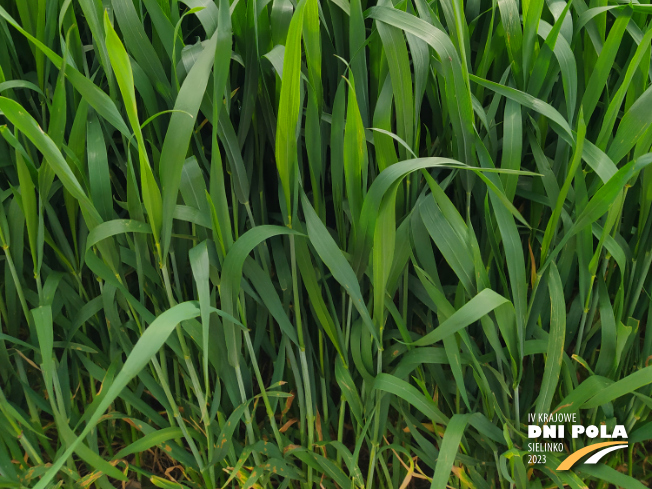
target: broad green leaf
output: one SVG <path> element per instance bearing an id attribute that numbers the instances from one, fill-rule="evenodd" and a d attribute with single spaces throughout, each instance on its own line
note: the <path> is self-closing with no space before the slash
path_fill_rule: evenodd
<path id="1" fill-rule="evenodd" d="M 582 99 L 582 106 L 586 118 L 590 119 L 601 95 L 619 49 L 621 44 L 622 37 L 629 22 L 631 15 L 631 11 L 619 15 L 610 30 L 609 35 L 604 45 L 586 86 L 586 90 Z"/>
<path id="2" fill-rule="evenodd" d="M 563 358 L 564 344 L 566 328 L 566 305 L 560 276 L 556 266 L 552 264 L 548 272 L 548 285 L 551 307 L 547 352 L 540 392 L 537 398 L 536 413 L 545 413 L 549 412 L 553 397 L 559 380 Z"/>
<path id="3" fill-rule="evenodd" d="M 181 438 L 183 435 L 181 429 L 174 427 L 168 427 L 150 433 L 137 440 L 121 450 L 115 455 L 114 459 L 120 459 L 134 453 L 143 452 L 157 445 L 161 445 L 170 440 L 176 438 Z"/>
<path id="4" fill-rule="evenodd" d="M 161 162 L 159 168 L 159 172 L 161 184 L 162 206 L 161 240 L 163 245 L 162 259 L 164 264 L 168 254 L 172 232 L 172 214 L 177 201 L 182 171 L 195 122 L 215 59 L 215 51 L 217 40 L 216 33 L 207 43 L 195 64 L 186 78 L 176 99 L 174 107 L 175 111 L 180 111 L 172 114 L 169 126 L 161 152 Z"/>
<path id="5" fill-rule="evenodd" d="M 208 390 L 209 380 L 208 361 L 209 357 L 208 353 L 209 349 L 210 307 L 209 262 L 207 241 L 204 241 L 189 251 L 189 259 L 198 293 L 202 324 L 202 344 L 204 353 L 203 358 L 203 369 L 206 387 Z"/>
<path id="6" fill-rule="evenodd" d="M 600 406 L 631 393 L 644 386 L 652 383 L 652 367 L 645 367 L 617 381 L 598 390 L 593 391 L 590 399 L 581 405 L 581 409 L 588 409 Z"/>
<path id="7" fill-rule="evenodd" d="M 355 306 L 371 335 L 379 342 L 378 331 L 374 325 L 366 305 L 364 302 L 358 281 L 353 270 L 324 225 L 316 214 L 306 196 L 302 193 L 302 201 L 309 239 L 323 262 L 331 271 L 334 277 L 344 288 Z"/>
<path id="8" fill-rule="evenodd" d="M 296 127 L 298 122 L 300 110 L 301 60 L 301 42 L 305 4 L 306 0 L 300 0 L 291 21 L 286 41 L 283 65 L 283 78 L 279 103 L 279 110 L 277 120 L 275 153 L 277 166 L 285 199 L 285 205 L 289 221 L 291 223 L 292 210 L 291 203 L 294 193 L 294 184 L 297 146 L 296 135 Z"/>
<path id="9" fill-rule="evenodd" d="M 144 205 L 147 210 L 149 220 L 156 243 L 159 243 L 162 223 L 162 207 L 160 191 L 153 175 L 139 122 L 133 75 L 130 61 L 124 46 L 110 22 L 107 12 L 105 10 L 104 27 L 106 34 L 106 45 L 118 84 L 123 97 L 127 114 L 137 142 L 141 174 L 141 182 Z"/>
<path id="10" fill-rule="evenodd" d="M 440 455 L 437 462 L 431 485 L 431 489 L 445 489 L 447 486 L 450 472 L 465 429 L 471 417 L 478 415 L 464 414 L 466 415 L 456 414 L 451 418 L 446 427 L 442 443 L 440 447 Z"/>
<path id="11" fill-rule="evenodd" d="M 386 373 L 381 373 L 376 378 L 373 388 L 391 393 L 406 401 L 420 411 L 430 419 L 437 423 L 444 424 L 448 423 L 448 418 L 438 409 L 434 401 L 422 393 L 415 387 L 406 382 Z"/>
<path id="12" fill-rule="evenodd" d="M 25 110 L 20 104 L 4 97 L 0 97 L 0 109 L 4 114 L 20 131 L 26 135 L 45 157 L 57 176 L 71 195 L 80 202 L 80 206 L 87 222 L 87 226 L 91 229 L 101 222 L 101 218 L 57 147 L 50 137 L 44 133 L 37 123 Z"/>
<path id="13" fill-rule="evenodd" d="M 345 130 L 344 132 L 343 163 L 347 200 L 351 212 L 353 228 L 357 228 L 366 192 L 368 161 L 364 131 L 363 121 L 360 113 L 355 90 L 355 82 L 352 76 L 349 85 Z"/>
<path id="14" fill-rule="evenodd" d="M 554 130 L 559 131 L 559 136 L 568 142 L 572 142 L 574 138 L 569 124 L 557 110 L 549 104 L 541 100 L 519 90 L 471 75 L 470 79 L 474 82 L 518 103 L 539 113 L 545 116 L 559 127 Z"/>
<path id="15" fill-rule="evenodd" d="M 35 191 L 35 187 L 27 165 L 21 154 L 17 151 L 16 156 L 16 163 L 22 203 L 22 209 L 26 220 L 30 249 L 34 266 L 34 277 L 38 272 L 37 245 L 38 223 L 38 212 Z"/>
<path id="16" fill-rule="evenodd" d="M 266 225 L 268 226 L 258 226 L 248 231 L 237 240 L 226 256 L 222 269 L 220 293 L 223 311 L 228 315 L 236 316 L 235 311 L 237 311 L 236 302 L 239 297 L 242 268 L 247 257 L 260 243 L 274 236 L 280 235 L 299 234 L 298 232 L 288 228 Z M 224 323 L 224 332 L 229 362 L 234 367 L 239 364 L 239 360 L 241 340 L 240 329 L 236 330 L 235 325 L 232 320 L 226 319 Z"/>
<path id="17" fill-rule="evenodd" d="M 368 9 L 367 16 L 401 29 L 421 39 L 431 46 L 439 56 L 446 80 L 450 88 L 446 92 L 448 109 L 453 120 L 454 127 L 459 139 L 457 143 L 459 158 L 467 164 L 473 164 L 472 143 L 475 136 L 475 130 L 473 126 L 474 118 L 468 77 L 463 69 L 457 52 L 449 37 L 441 30 L 423 20 L 396 9 L 385 7 L 378 6 Z"/>
<path id="18" fill-rule="evenodd" d="M 525 54 L 523 44 L 523 33 L 520 19 L 518 2 L 515 0 L 498 0 L 497 5 L 500 12 L 503 28 L 505 32 L 505 38 L 507 49 L 511 63 L 513 63 L 515 76 L 520 79 L 524 70 L 523 62 L 526 56 L 530 56 L 530 53 Z M 528 43 L 531 50 L 532 41 L 530 38 Z"/>
<path id="19" fill-rule="evenodd" d="M 433 344 L 475 322 L 501 305 L 507 303 L 506 299 L 490 289 L 484 289 L 431 332 L 415 341 L 412 345 L 419 346 L 424 346 Z"/>
<path id="20" fill-rule="evenodd" d="M 182 321 L 197 317 L 200 313 L 198 304 L 190 302 L 186 302 L 177 305 L 160 315 L 145 331 L 132 350 L 119 373 L 110 386 L 106 386 L 108 390 L 105 396 L 92 415 L 83 431 L 67 449 L 52 465 L 36 485 L 34 489 L 45 489 L 70 456 L 74 450 L 85 438 L 96 425 L 106 410 L 120 394 L 124 388 L 147 364 L 163 345 L 174 328 Z"/>
<path id="21" fill-rule="evenodd" d="M 112 219 L 113 215 L 113 207 L 109 164 L 105 138 L 99 120 L 96 115 L 92 112 L 87 124 L 87 153 L 88 159 L 90 192 L 91 198 L 95 204 L 99 214 L 104 221 L 108 221 Z"/>

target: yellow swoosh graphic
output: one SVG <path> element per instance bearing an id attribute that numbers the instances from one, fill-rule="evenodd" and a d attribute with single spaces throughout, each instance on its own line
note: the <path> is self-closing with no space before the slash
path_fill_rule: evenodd
<path id="1" fill-rule="evenodd" d="M 622 445 L 627 443 L 619 440 L 615 442 L 606 442 L 594 444 L 590 445 L 579 450 L 575 452 L 570 455 L 557 467 L 556 471 L 564 471 L 569 469 L 580 459 L 584 456 L 601 448 L 616 445 Z"/>

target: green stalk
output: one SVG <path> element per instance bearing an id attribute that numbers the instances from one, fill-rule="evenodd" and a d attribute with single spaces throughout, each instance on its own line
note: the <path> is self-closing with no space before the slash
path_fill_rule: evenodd
<path id="1" fill-rule="evenodd" d="M 346 322 L 345 332 L 344 353 L 348 358 L 348 348 L 350 337 L 352 313 L 352 300 L 350 296 L 348 298 L 348 308 L 345 309 L 346 300 L 344 300 L 346 296 L 345 292 L 342 292 L 342 312 L 344 316 L 346 310 L 346 318 L 343 317 L 343 322 Z M 337 439 L 342 444 L 346 407 L 346 400 L 342 394 L 339 415 Z M 337 463 L 341 468 L 341 455 L 338 451 L 337 458 Z"/>
<path id="2" fill-rule="evenodd" d="M 326 376 L 324 361 L 324 353 L 325 347 L 323 334 L 321 330 L 319 330 L 319 350 L 320 372 L 321 373 L 320 378 L 322 394 L 322 405 L 323 419 L 328 421 L 328 416 L 329 412 L 328 408 L 325 376 Z"/>
<path id="3" fill-rule="evenodd" d="M 345 340 L 345 348 L 348 353 L 348 348 L 350 337 L 351 330 L 352 312 L 352 300 L 349 296 L 348 303 L 348 309 L 346 321 Z"/>
<path id="4" fill-rule="evenodd" d="M 249 332 L 245 330 L 244 335 L 253 365 L 254 370 L 259 386 L 263 400 L 271 426 L 278 446 L 281 451 L 283 450 L 284 446 L 281 435 L 278 429 L 273 410 L 266 391 L 252 344 Z"/>
<path id="5" fill-rule="evenodd" d="M 250 440 L 250 444 L 254 445 L 255 441 L 255 435 L 253 431 L 252 420 L 251 414 L 247 406 L 245 409 L 246 430 Z M 247 397 L 245 389 L 240 365 L 237 365 L 235 368 L 238 385 L 242 400 L 245 404 L 247 401 Z M 261 463 L 261 461 L 257 452 L 253 450 L 252 454 L 257 465 Z"/>
<path id="6" fill-rule="evenodd" d="M 199 403 L 202 416 L 207 436 L 210 437 L 210 422 L 206 403 L 194 365 L 180 324 L 178 324 L 175 328 L 181 346 L 184 359 L 194 386 L 195 395 Z M 203 476 L 207 477 L 205 471 L 206 462 L 197 450 L 195 443 L 188 434 L 183 420 L 180 415 L 177 407 L 171 399 L 171 404 L 180 423 L 179 425 L 191 448 L 191 450 L 197 461 Z M 163 275 L 166 290 L 170 307 L 177 305 L 172 293 L 169 274 L 167 268 L 167 264 L 163 264 L 161 271 Z M 213 442 L 208 438 L 209 443 Z"/>
<path id="7" fill-rule="evenodd" d="M 291 269 L 293 285 L 294 307 L 294 312 L 300 352 L 300 360 L 304 387 L 304 391 L 306 406 L 306 417 L 308 436 L 308 450 L 313 451 L 314 435 L 314 414 L 312 402 L 312 396 L 309 373 L 306 355 L 306 350 L 303 333 L 299 296 L 298 287 L 298 278 L 296 260 L 296 253 L 294 235 L 290 234 Z M 307 487 L 312 488 L 312 467 L 308 466 L 307 473 Z"/>
<path id="8" fill-rule="evenodd" d="M 43 462 L 38 452 L 34 448 L 27 438 L 24 435 L 22 430 L 4 406 L 7 404 L 7 400 L 1 387 L 0 388 L 0 413 L 1 411 L 13 430 L 16 437 L 35 464 L 42 464 Z"/>
<path id="9" fill-rule="evenodd" d="M 345 417 L 346 407 L 346 401 L 344 397 L 345 396 L 341 396 L 340 401 L 340 405 L 338 425 L 337 438 L 338 442 L 343 443 L 343 433 Z M 340 468 L 342 467 L 341 462 L 341 455 L 338 450 L 336 462 Z"/>
<path id="10" fill-rule="evenodd" d="M 167 400 L 173 411 L 173 416 L 182 432 L 185 439 L 189 446 L 194 458 L 202 472 L 204 471 L 205 463 L 198 450 L 193 438 L 190 435 L 187 429 L 185 422 L 180 414 L 178 407 L 170 390 L 168 383 L 164 380 L 163 373 L 159 364 L 154 356 L 151 360 L 158 376 L 161 381 L 161 386 L 164 390 Z"/>
<path id="11" fill-rule="evenodd" d="M 30 316 L 29 311 L 23 290 L 14 264 L 9 249 L 9 245 L 5 244 L 4 243 L 3 247 L 8 265 L 11 273 L 22 308 L 27 322 L 31 324 Z"/>
<path id="12" fill-rule="evenodd" d="M 373 435 L 367 481 L 367 489 L 371 489 L 373 482 L 373 476 L 375 468 L 377 454 L 379 446 L 378 438 L 380 433 L 380 406 L 382 394 L 380 390 L 376 390 L 376 401 L 374 411 L 374 435 Z M 380 341 L 378 345 L 377 366 L 377 375 L 382 374 L 382 363 L 383 349 L 382 344 L 383 326 L 381 326 L 379 335 Z"/>

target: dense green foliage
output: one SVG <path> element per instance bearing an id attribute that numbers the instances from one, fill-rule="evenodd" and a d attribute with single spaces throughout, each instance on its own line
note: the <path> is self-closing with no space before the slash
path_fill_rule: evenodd
<path id="1" fill-rule="evenodd" d="M 652 307 L 652 169 L 651 6 L 602 0 L 433 0 L 320 0 L 0 0 L 0 487 L 92 487 L 431 488 L 647 488 L 652 384 Z M 528 413 L 576 413 L 584 424 L 626 425 L 630 447 L 614 452 L 597 465 L 577 465 L 568 473 L 554 470 L 566 454 L 548 454 L 546 463 L 530 466 L 526 447 Z M 566 439 L 567 454 L 588 441 Z"/>

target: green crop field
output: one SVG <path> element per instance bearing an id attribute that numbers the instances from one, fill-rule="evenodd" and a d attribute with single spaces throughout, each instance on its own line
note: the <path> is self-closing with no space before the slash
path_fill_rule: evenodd
<path id="1" fill-rule="evenodd" d="M 60 488 L 499 489 L 644 489 L 652 484 L 652 181 L 652 4 L 612 0 L 53 0 L 0 0 L 0 473 L 0 488 Z M 531 434 L 541 414 L 565 416 L 566 433 L 556 439 Z M 579 457 L 612 440 L 598 464 Z M 571 437 L 571 425 L 586 427 L 586 434 Z"/>

